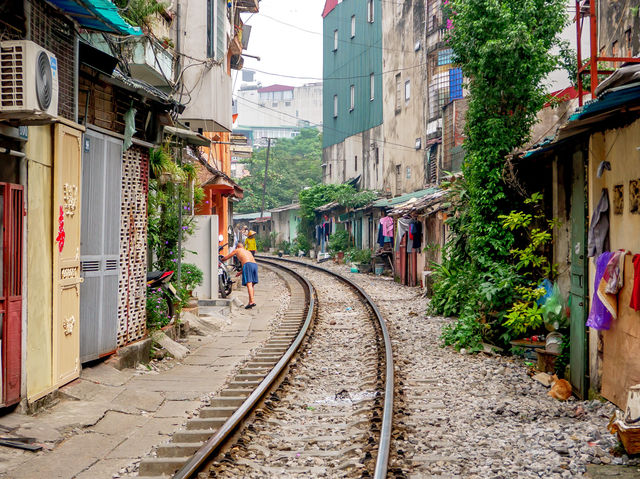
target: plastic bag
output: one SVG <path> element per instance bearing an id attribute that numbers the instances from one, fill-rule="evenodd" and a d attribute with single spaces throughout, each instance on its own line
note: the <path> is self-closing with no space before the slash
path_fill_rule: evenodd
<path id="1" fill-rule="evenodd" d="M 544 305 L 553 292 L 553 286 L 551 282 L 547 279 L 544 279 L 538 286 L 538 288 L 542 288 L 545 290 L 545 294 L 536 301 L 539 307 L 540 306 Z"/>
<path id="2" fill-rule="evenodd" d="M 567 317 L 564 313 L 564 298 L 556 281 L 553 285 L 551 293 L 541 307 L 543 316 L 547 329 L 555 331 L 568 325 Z"/>

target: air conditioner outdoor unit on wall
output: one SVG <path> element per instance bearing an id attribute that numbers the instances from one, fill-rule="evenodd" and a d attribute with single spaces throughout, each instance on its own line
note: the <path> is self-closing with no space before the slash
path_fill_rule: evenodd
<path id="1" fill-rule="evenodd" d="M 58 72 L 56 56 L 33 42 L 25 40 L 0 42 L 0 119 L 18 120 L 22 122 L 36 122 L 46 120 L 58 116 Z"/>

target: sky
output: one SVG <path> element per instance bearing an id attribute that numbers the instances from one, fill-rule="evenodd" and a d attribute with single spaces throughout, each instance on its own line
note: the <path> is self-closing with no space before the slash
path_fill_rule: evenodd
<path id="1" fill-rule="evenodd" d="M 251 16 L 243 14 L 243 21 L 252 26 L 248 48 L 245 53 L 261 57 L 260 61 L 245 56 L 244 68 L 247 70 L 256 69 L 272 73 L 294 76 L 308 76 L 318 78 L 322 78 L 322 11 L 326 0 L 261 0 L 260 5 L 260 12 Z M 265 86 L 276 83 L 296 86 L 319 80 L 309 79 L 295 79 L 269 75 L 257 72 L 255 78 Z M 240 71 L 236 81 L 234 77 L 234 90 L 240 86 L 242 80 Z M 307 30 L 318 34 L 309 33 L 302 30 Z"/>

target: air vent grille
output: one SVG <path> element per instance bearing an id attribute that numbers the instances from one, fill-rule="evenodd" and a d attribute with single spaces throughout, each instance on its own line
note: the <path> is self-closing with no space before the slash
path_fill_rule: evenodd
<path id="1" fill-rule="evenodd" d="M 110 259 L 105 261 L 105 270 L 110 271 L 112 271 L 117 270 L 119 261 L 118 259 Z"/>
<path id="2" fill-rule="evenodd" d="M 0 48 L 0 105 L 4 108 L 21 108 L 25 106 L 25 64 L 24 66 L 25 56 L 24 47 L 20 44 Z"/>
<path id="3" fill-rule="evenodd" d="M 99 260 L 97 261 L 82 261 L 81 264 L 81 270 L 84 272 L 95 272 L 100 270 L 100 262 Z"/>

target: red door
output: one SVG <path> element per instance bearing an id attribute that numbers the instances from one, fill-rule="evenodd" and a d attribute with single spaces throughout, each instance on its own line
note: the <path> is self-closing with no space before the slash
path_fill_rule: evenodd
<path id="1" fill-rule="evenodd" d="M 0 183 L 0 224 L 2 248 L 2 258 L 0 299 L 1 343 L 2 367 L 2 405 L 7 406 L 17 403 L 20 399 L 21 367 L 21 337 L 22 315 L 22 265 L 23 219 L 24 212 L 23 199 L 23 187 L 19 185 Z"/>

